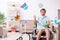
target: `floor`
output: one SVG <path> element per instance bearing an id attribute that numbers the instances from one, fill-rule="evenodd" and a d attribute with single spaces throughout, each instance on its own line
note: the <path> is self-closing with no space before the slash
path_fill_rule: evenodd
<path id="1" fill-rule="evenodd" d="M 7 32 L 7 37 L 3 38 L 0 38 L 0 40 L 15 40 L 21 36 L 21 33 L 17 32 L 9 32 L 8 34 Z M 30 39 L 29 38 L 29 36 L 27 34 L 23 36 L 25 40 Z M 26 38 L 27 38 L 28 39 L 26 39 Z"/>
<path id="2" fill-rule="evenodd" d="M 53 33 L 54 35 L 54 39 L 52 40 L 58 40 L 58 33 Z"/>
<path id="3" fill-rule="evenodd" d="M 20 35 L 21 34 L 12 32 L 10 33 L 11 32 L 7 33 L 7 37 L 3 38 L 0 38 L 0 40 L 16 40 Z"/>
<path id="4" fill-rule="evenodd" d="M 15 40 L 21 36 L 21 33 L 17 32 L 8 32 L 7 35 L 8 36 L 4 38 L 0 38 L 0 40 Z M 26 34 L 25 34 L 21 37 L 24 37 L 23 40 L 29 40 L 29 36 Z M 58 38 L 57 33 L 54 33 L 54 39 L 52 40 L 58 40 Z M 31 38 L 31 40 L 32 40 L 32 39 Z"/>

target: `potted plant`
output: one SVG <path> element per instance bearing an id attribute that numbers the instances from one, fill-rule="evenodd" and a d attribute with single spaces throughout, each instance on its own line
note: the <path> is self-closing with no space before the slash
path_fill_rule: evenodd
<path id="1" fill-rule="evenodd" d="M 0 25 L 4 23 L 4 14 L 0 12 Z"/>

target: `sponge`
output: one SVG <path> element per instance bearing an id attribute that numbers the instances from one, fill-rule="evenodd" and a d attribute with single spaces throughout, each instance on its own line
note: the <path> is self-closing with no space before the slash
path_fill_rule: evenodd
<path id="1" fill-rule="evenodd" d="M 45 24 L 46 27 L 49 27 L 49 24 Z"/>

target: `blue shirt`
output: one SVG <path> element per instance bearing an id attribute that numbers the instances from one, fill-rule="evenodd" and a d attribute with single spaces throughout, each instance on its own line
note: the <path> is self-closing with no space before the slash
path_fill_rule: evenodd
<path id="1" fill-rule="evenodd" d="M 46 24 L 49 19 L 47 16 L 42 17 L 38 16 L 37 18 L 36 16 L 37 22 L 37 29 L 45 29 L 47 27 L 41 25 Z"/>

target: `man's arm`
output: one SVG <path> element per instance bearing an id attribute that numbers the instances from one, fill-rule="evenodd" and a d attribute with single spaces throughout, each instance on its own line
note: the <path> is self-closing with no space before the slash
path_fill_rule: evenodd
<path id="1" fill-rule="evenodd" d="M 37 23 L 36 16 L 34 16 L 34 23 L 36 26 Z"/>

